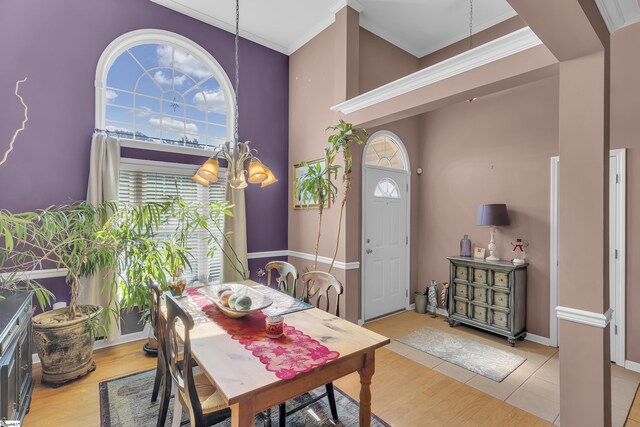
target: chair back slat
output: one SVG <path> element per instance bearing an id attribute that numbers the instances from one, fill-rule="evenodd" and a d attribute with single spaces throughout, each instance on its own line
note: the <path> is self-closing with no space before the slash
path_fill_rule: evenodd
<path id="1" fill-rule="evenodd" d="M 305 289 L 310 293 L 309 300 L 315 307 L 335 315 L 339 317 L 340 296 L 343 292 L 343 286 L 334 276 L 328 273 L 319 271 L 312 271 L 302 274 L 302 280 L 305 285 Z"/>
<path id="2" fill-rule="evenodd" d="M 282 261 L 272 261 L 266 264 L 265 268 L 267 271 L 267 285 L 272 286 L 272 271 L 274 270 L 278 273 L 278 277 L 275 278 L 278 284 L 278 289 L 282 292 L 286 293 L 294 297 L 297 297 L 296 292 L 296 285 L 299 277 L 296 267 L 289 263 Z"/>
<path id="3" fill-rule="evenodd" d="M 164 347 L 165 343 L 164 336 L 164 329 L 162 324 L 161 326 L 160 309 L 161 305 L 162 291 L 159 285 L 154 282 L 150 283 L 151 294 L 150 315 L 152 328 L 158 344 L 157 349 L 158 353 L 157 357 L 161 360 L 165 368 L 167 361 L 164 355 Z"/>
<path id="4" fill-rule="evenodd" d="M 165 340 L 165 353 L 168 361 L 167 366 L 170 375 L 176 390 L 176 399 L 180 392 L 184 398 L 193 425 L 201 425 L 202 421 L 202 411 L 195 384 L 193 372 L 193 363 L 191 352 L 190 332 L 194 326 L 194 322 L 192 317 L 172 295 L 167 294 L 166 298 L 167 320 Z M 179 342 L 183 343 L 183 351 L 181 356 Z M 182 337 L 179 333 L 179 329 L 183 330 Z"/>

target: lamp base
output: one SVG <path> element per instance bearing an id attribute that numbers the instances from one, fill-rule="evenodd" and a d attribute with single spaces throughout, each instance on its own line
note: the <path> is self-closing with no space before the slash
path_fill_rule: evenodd
<path id="1" fill-rule="evenodd" d="M 486 261 L 499 261 L 501 260 L 497 257 L 493 255 L 492 255 L 488 257 L 487 256 Z"/>

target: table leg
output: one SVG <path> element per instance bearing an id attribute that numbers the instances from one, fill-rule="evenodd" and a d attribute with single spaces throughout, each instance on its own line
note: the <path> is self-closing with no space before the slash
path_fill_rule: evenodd
<path id="1" fill-rule="evenodd" d="M 254 427 L 254 420 L 256 412 L 253 400 L 249 398 L 235 404 L 231 405 L 231 423 L 232 427 Z"/>
<path id="2" fill-rule="evenodd" d="M 370 388 L 371 382 L 375 369 L 375 352 L 372 351 L 364 355 L 363 366 L 358 370 L 360 377 L 361 388 L 360 391 L 360 396 L 359 425 L 362 427 L 370 427 L 371 419 L 371 392 Z"/>

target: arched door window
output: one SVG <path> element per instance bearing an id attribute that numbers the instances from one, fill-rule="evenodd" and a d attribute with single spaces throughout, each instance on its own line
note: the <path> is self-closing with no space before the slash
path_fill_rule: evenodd
<path id="1" fill-rule="evenodd" d="M 402 170 L 408 170 L 408 165 L 406 160 L 404 151 L 400 144 L 391 133 L 382 132 L 374 135 L 367 145 L 365 153 L 365 163 L 366 165 L 383 167 Z"/>
<path id="2" fill-rule="evenodd" d="M 97 126 L 119 136 L 136 140 L 211 149 L 229 140 L 229 132 L 232 126 L 233 91 L 226 75 L 218 63 L 204 49 L 187 39 L 169 32 L 159 31 L 152 33 L 142 30 L 124 35 L 112 43 L 103 54 L 98 69 L 97 88 L 98 110 Z"/>

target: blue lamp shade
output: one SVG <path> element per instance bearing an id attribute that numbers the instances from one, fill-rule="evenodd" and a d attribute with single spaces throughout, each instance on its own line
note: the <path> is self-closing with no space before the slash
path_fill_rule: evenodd
<path id="1" fill-rule="evenodd" d="M 477 226 L 504 226 L 509 225 L 509 219 L 506 204 L 484 204 L 479 207 L 477 215 Z"/>

